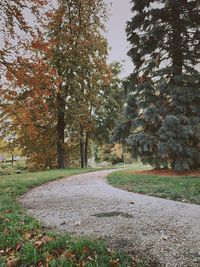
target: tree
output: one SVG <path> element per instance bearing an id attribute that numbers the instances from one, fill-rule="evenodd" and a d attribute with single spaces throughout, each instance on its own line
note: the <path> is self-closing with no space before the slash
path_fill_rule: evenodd
<path id="1" fill-rule="evenodd" d="M 106 62 L 107 48 L 107 43 L 105 39 L 102 35 L 102 31 L 104 28 L 102 21 L 105 17 L 105 7 L 103 1 L 96 1 L 87 0 L 83 2 L 75 0 L 70 1 L 62 0 L 59 4 L 57 11 L 51 14 L 51 21 L 48 26 L 50 40 L 52 51 L 52 55 L 49 62 L 57 71 L 57 73 L 61 80 L 60 86 L 57 95 L 57 149 L 58 167 L 62 169 L 65 165 L 65 140 L 70 137 L 69 135 L 71 131 L 70 127 L 72 124 L 77 126 L 72 130 L 79 133 L 82 168 L 87 162 L 87 158 L 83 159 L 83 151 L 87 150 L 88 136 L 88 129 L 91 129 L 92 120 L 89 119 L 92 112 L 91 102 L 95 95 L 102 81 L 108 79 L 109 74 Z M 73 124 L 70 120 L 73 120 Z"/>
<path id="2" fill-rule="evenodd" d="M 101 160 L 111 160 L 113 163 L 120 159 L 116 153 L 118 151 L 118 147 L 122 148 L 122 146 L 118 144 L 114 144 L 112 141 L 112 134 L 117 124 L 124 120 L 124 103 L 125 99 L 124 84 L 124 80 L 120 78 L 120 74 L 122 70 L 122 65 L 118 62 L 114 62 L 110 64 L 111 76 L 111 80 L 109 85 L 104 85 L 101 90 L 98 98 L 100 103 L 99 107 L 95 111 L 95 127 L 91 136 L 93 143 L 93 148 L 96 160 L 98 160 L 98 155 L 101 154 Z M 111 152 L 115 151 L 115 153 Z"/>
<path id="3" fill-rule="evenodd" d="M 125 97 L 123 84 L 123 80 L 119 76 L 122 70 L 122 65 L 118 62 L 114 62 L 110 64 L 111 76 L 110 84 L 103 86 L 100 93 L 99 99 L 101 99 L 101 103 L 100 107 L 96 111 L 96 128 L 93 137 L 96 143 L 102 144 L 109 143 L 112 135 L 112 132 L 119 121 L 121 121 L 124 116 L 123 112 L 124 110 L 124 105 Z"/>
<path id="4" fill-rule="evenodd" d="M 31 105 L 28 105 L 32 95 L 29 90 L 28 85 L 29 83 L 27 78 L 30 77 L 30 81 L 36 81 L 37 77 L 33 78 L 36 73 L 34 73 L 35 67 L 36 66 L 32 60 L 32 63 L 28 62 L 28 58 L 30 54 L 30 50 L 27 49 L 27 43 L 31 43 L 31 41 L 38 30 L 39 25 L 36 25 L 39 23 L 42 7 L 47 4 L 47 0 L 20 0 L 16 1 L 12 0 L 10 1 L 2 0 L 0 4 L 0 34 L 1 38 L 0 51 L 0 74 L 1 78 L 0 91 L 0 123 L 1 127 L 0 134 L 0 138 L 8 142 L 9 148 L 11 145 L 9 140 L 12 140 L 12 149 L 16 149 L 16 146 L 22 145 L 21 140 L 23 140 L 23 144 L 25 139 L 21 138 L 23 127 L 26 134 L 32 132 L 34 123 L 33 120 L 30 124 L 30 116 L 29 118 Z M 26 144 L 30 145 L 30 137 Z M 25 55 L 23 59 L 22 55 Z M 32 85 L 33 88 L 34 83 Z"/>
<path id="5" fill-rule="evenodd" d="M 127 84 L 128 91 L 127 96 L 126 121 L 115 131 L 115 139 L 126 140 L 131 147 L 135 157 L 140 156 L 143 163 L 148 163 L 156 167 L 170 167 L 176 170 L 186 170 L 200 167 L 200 133 L 199 129 L 200 121 L 200 76 L 198 66 L 200 59 L 200 8 L 199 1 L 179 0 L 157 1 L 159 0 L 132 0 L 133 19 L 127 23 L 127 34 L 131 47 L 128 53 L 134 63 L 135 69 Z"/>
<path id="6" fill-rule="evenodd" d="M 22 33 L 30 34 L 34 32 L 34 28 L 30 26 L 30 19 L 32 15 L 32 25 L 34 18 L 39 17 L 41 7 L 47 4 L 46 0 L 17 0 L 19 1 L 12 0 L 8 1 L 6 0 L 2 0 L 0 4 L 0 34 L 1 38 L 0 51 L 0 71 L 4 73 L 4 69 L 8 66 L 10 62 L 10 58 L 13 58 L 16 50 L 20 47 L 21 43 L 22 36 L 25 37 Z"/>
<path id="7" fill-rule="evenodd" d="M 52 167 L 55 163 L 55 150 L 57 150 L 57 166 L 61 168 L 65 167 L 66 159 L 66 154 L 73 144 L 75 139 L 77 139 L 85 153 L 84 160 L 84 164 L 87 165 L 88 135 L 92 130 L 94 123 L 92 118 L 94 109 L 99 105 L 98 97 L 98 93 L 103 84 L 108 84 L 110 80 L 110 70 L 106 63 L 107 49 L 107 43 L 105 39 L 102 35 L 102 31 L 104 27 L 102 21 L 104 17 L 104 6 L 103 1 L 68 1 L 62 0 L 55 10 L 47 10 L 48 24 L 43 28 L 39 28 L 36 34 L 32 34 L 32 40 L 24 43 L 24 53 L 19 52 L 17 56 L 8 67 L 6 75 L 8 83 L 2 91 L 3 100 L 1 106 L 3 111 L 9 118 L 10 126 L 13 130 L 18 132 L 18 144 L 23 147 L 24 154 L 29 156 L 28 162 L 34 162 L 34 166 L 47 167 Z M 40 26 L 45 25 L 45 21 Z"/>
<path id="8" fill-rule="evenodd" d="M 24 58 L 18 56 L 17 61 L 14 61 L 12 66 L 9 66 L 7 73 L 7 84 L 4 85 L 2 92 L 1 110 L 2 114 L 0 122 L 2 126 L 0 136 L 6 140 L 15 133 L 16 138 L 12 145 L 14 145 L 21 148 L 24 156 L 28 156 L 28 161 L 30 169 L 40 169 L 48 167 L 54 167 L 56 158 L 55 133 L 55 127 L 56 123 L 55 114 L 56 105 L 55 101 L 56 89 L 59 85 L 60 81 L 56 74 L 55 70 L 50 67 L 38 54 L 38 43 L 32 43 L 32 53 Z M 33 54 L 33 47 L 37 46 L 36 52 Z"/>

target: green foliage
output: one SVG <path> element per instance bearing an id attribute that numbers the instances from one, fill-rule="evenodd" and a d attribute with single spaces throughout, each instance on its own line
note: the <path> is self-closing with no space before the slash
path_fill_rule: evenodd
<path id="1" fill-rule="evenodd" d="M 103 162 L 110 162 L 112 165 L 124 162 L 123 154 L 121 146 L 116 146 L 108 144 L 106 144 L 102 146 L 97 148 L 96 146 L 95 158 L 96 156 L 96 161 Z"/>
<path id="2" fill-rule="evenodd" d="M 131 47 L 128 53 L 135 65 L 135 69 L 126 85 L 127 96 L 126 107 L 126 121 L 117 128 L 114 134 L 114 140 L 126 141 L 132 149 L 134 158 L 140 156 L 143 163 L 148 163 L 155 167 L 170 167 L 176 170 L 186 170 L 200 167 L 200 132 L 199 128 L 200 124 L 200 77 L 198 65 L 200 59 L 199 44 L 200 9 L 198 0 L 194 1 L 186 1 L 178 0 L 174 1 L 142 0 L 132 0 L 133 19 L 127 23 L 127 34 Z"/>
<path id="3" fill-rule="evenodd" d="M 110 66 L 112 76 L 111 81 L 109 85 L 104 85 L 104 88 L 102 88 L 98 97 L 101 104 L 95 112 L 96 123 L 96 127 L 93 133 L 93 139 L 97 144 L 101 144 L 109 143 L 110 141 L 112 131 L 119 121 L 121 121 L 124 117 L 123 113 L 125 96 L 123 82 L 119 76 L 122 70 L 122 65 L 118 62 L 113 62 Z"/>
<path id="4" fill-rule="evenodd" d="M 27 167 L 24 161 L 18 161 L 11 164 L 10 162 L 8 163 L 0 163 L 0 176 L 3 175 L 15 174 L 19 174 L 25 172 L 26 172 Z"/>
<path id="5" fill-rule="evenodd" d="M 112 185 L 132 192 L 145 194 L 158 197 L 165 198 L 178 201 L 182 201 L 196 204 L 200 204 L 200 177 L 180 176 L 160 176 L 154 175 L 134 174 L 130 172 L 125 171 L 121 172 L 116 172 L 108 176 L 108 180 Z"/>
<path id="6" fill-rule="evenodd" d="M 80 143 L 81 167 L 87 166 L 88 150 L 88 141 L 93 134 L 94 129 L 96 125 L 96 110 L 98 110 L 102 103 L 101 93 L 104 93 L 104 85 L 108 85 L 110 81 L 110 69 L 106 62 L 107 50 L 107 42 L 105 38 L 102 34 L 104 30 L 104 24 L 107 15 L 105 3 L 101 0 L 96 1 L 84 1 L 84 4 L 75 0 L 69 1 L 63 0 L 59 2 L 59 7 L 54 13 L 48 26 L 48 32 L 52 54 L 49 60 L 50 65 L 55 68 L 61 81 L 57 96 L 57 114 L 59 118 L 57 122 L 57 141 L 58 165 L 62 168 L 65 164 L 64 160 L 65 154 L 64 147 L 70 145 L 70 143 Z M 65 143 L 66 138 L 68 140 L 66 145 Z"/>

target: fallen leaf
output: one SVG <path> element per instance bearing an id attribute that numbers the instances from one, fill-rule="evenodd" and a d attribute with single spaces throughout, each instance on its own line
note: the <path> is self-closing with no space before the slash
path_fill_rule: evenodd
<path id="1" fill-rule="evenodd" d="M 11 254 L 9 253 L 13 252 L 13 249 L 14 248 L 10 247 L 6 249 L 6 254 Z"/>
<path id="2" fill-rule="evenodd" d="M 161 238 L 163 240 L 167 240 L 169 237 L 165 235 L 162 235 Z"/>
<path id="3" fill-rule="evenodd" d="M 79 222 L 75 222 L 75 226 L 80 226 L 81 222 L 77 221 Z"/>
<path id="4" fill-rule="evenodd" d="M 115 260 L 113 260 L 110 262 L 110 266 L 112 267 L 116 267 L 119 266 L 119 259 Z"/>
<path id="5" fill-rule="evenodd" d="M 86 258 L 90 261 L 94 261 L 94 259 L 90 256 L 89 256 Z"/>
<path id="6" fill-rule="evenodd" d="M 111 253 L 111 249 L 107 248 L 107 252 L 110 253 Z"/>
<path id="7" fill-rule="evenodd" d="M 74 253 L 70 252 L 68 252 L 64 254 L 67 258 L 74 258 L 75 257 Z"/>
<path id="8" fill-rule="evenodd" d="M 22 247 L 22 244 L 20 243 L 19 242 L 16 246 L 15 251 L 16 249 L 16 252 L 20 251 Z"/>
<path id="9" fill-rule="evenodd" d="M 85 262 L 83 261 L 82 260 L 79 264 L 80 267 L 84 267 L 85 266 Z"/>
<path id="10" fill-rule="evenodd" d="M 84 248 L 83 246 L 82 253 L 85 254 L 89 253 L 89 248 L 85 246 Z"/>
<path id="11" fill-rule="evenodd" d="M 5 214 L 10 214 L 11 213 L 11 209 L 7 209 L 9 210 L 5 210 L 4 213 Z"/>
<path id="12" fill-rule="evenodd" d="M 10 258 L 7 260 L 7 264 L 6 267 L 14 267 L 18 266 L 19 260 L 19 258 Z"/>
<path id="13" fill-rule="evenodd" d="M 187 203 L 188 202 L 187 199 L 183 199 L 181 200 L 183 203 Z"/>
<path id="14" fill-rule="evenodd" d="M 45 244 L 53 240 L 54 239 L 48 236 L 42 236 L 44 237 L 40 240 L 44 243 L 42 244 Z"/>
<path id="15" fill-rule="evenodd" d="M 33 244 L 35 244 L 36 248 L 38 248 L 38 249 L 42 247 L 43 243 L 42 241 L 37 241 Z"/>
<path id="16" fill-rule="evenodd" d="M 48 255 L 46 258 L 46 263 L 45 267 L 47 267 L 48 263 L 53 260 L 53 256 L 52 255 Z"/>
<path id="17" fill-rule="evenodd" d="M 4 250 L 0 250 L 0 256 L 2 256 L 6 253 L 5 252 Z"/>
<path id="18" fill-rule="evenodd" d="M 36 238 L 36 239 L 41 240 L 42 239 L 44 235 L 43 234 L 39 234 Z"/>
<path id="19" fill-rule="evenodd" d="M 34 233 L 30 232 L 32 233 L 25 233 L 25 239 L 28 240 L 34 237 Z"/>

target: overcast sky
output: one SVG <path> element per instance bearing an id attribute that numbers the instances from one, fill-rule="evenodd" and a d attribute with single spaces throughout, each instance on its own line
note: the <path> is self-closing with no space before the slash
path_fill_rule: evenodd
<path id="1" fill-rule="evenodd" d="M 124 70 L 121 76 L 124 77 L 128 75 L 132 72 L 133 68 L 133 63 L 132 65 L 131 61 L 127 55 L 128 49 L 128 44 L 125 31 L 126 26 L 126 22 L 131 19 L 131 9 L 130 0 L 106 0 L 107 3 L 112 2 L 111 10 L 110 11 L 111 15 L 109 21 L 107 25 L 108 33 L 106 33 L 106 38 L 108 39 L 109 45 L 111 48 L 111 50 L 109 54 L 109 62 L 116 61 L 126 61 L 122 64 L 124 65 Z"/>
<path id="2" fill-rule="evenodd" d="M 110 18 L 107 24 L 107 28 L 108 32 L 105 35 L 108 40 L 110 48 L 111 49 L 109 53 L 109 62 L 118 61 L 122 62 L 123 61 L 124 61 L 123 65 L 124 69 L 121 75 L 122 77 L 126 77 L 127 76 L 131 73 L 133 69 L 133 65 L 131 61 L 127 55 L 128 49 L 128 43 L 126 39 L 126 35 L 125 30 L 127 21 L 130 20 L 131 16 L 131 9 L 130 0 L 105 0 L 106 3 L 112 3 L 111 7 L 110 8 Z M 0 39 L 0 47 L 2 43 Z"/>

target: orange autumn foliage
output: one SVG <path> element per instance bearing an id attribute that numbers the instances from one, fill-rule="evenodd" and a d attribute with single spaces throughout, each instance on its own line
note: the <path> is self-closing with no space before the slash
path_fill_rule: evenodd
<path id="1" fill-rule="evenodd" d="M 55 143 L 55 118 L 54 114 L 55 104 L 55 96 L 58 85 L 60 81 L 56 76 L 56 71 L 52 69 L 47 63 L 36 55 L 29 58 L 19 57 L 7 71 L 7 83 L 4 87 L 2 94 L 3 95 L 2 112 L 7 115 L 8 119 L 7 127 L 16 132 L 18 137 L 17 140 L 16 145 L 22 147 L 24 155 L 28 156 L 28 161 L 31 165 L 31 169 L 39 169 L 55 165 L 56 150 Z"/>
<path id="2" fill-rule="evenodd" d="M 6 65 L 6 81 L 0 93 L 3 97 L 3 101 L 1 106 L 3 113 L 7 115 L 9 124 L 5 125 L 12 131 L 16 132 L 18 137 L 16 144 L 23 148 L 24 155 L 28 156 L 28 162 L 33 163 L 31 168 L 36 166 L 40 168 L 51 167 L 55 166 L 57 149 L 56 146 L 58 136 L 57 127 L 57 119 L 59 107 L 58 99 L 58 95 L 61 96 L 65 106 L 60 109 L 64 109 L 65 123 L 64 135 L 68 145 L 64 139 L 63 147 L 70 146 L 76 139 L 79 143 L 80 133 L 80 129 L 89 135 L 93 132 L 96 126 L 96 120 L 95 113 L 102 103 L 103 99 L 100 97 L 101 91 L 107 89 L 111 79 L 111 72 L 106 62 L 107 50 L 107 43 L 100 33 L 104 27 L 99 18 L 100 14 L 104 17 L 103 1 L 92 0 L 85 0 L 83 5 L 83 2 L 72 1 L 70 11 L 66 5 L 61 3 L 56 11 L 48 11 L 47 16 L 49 22 L 44 29 L 38 29 L 37 33 L 32 33 L 32 40 L 20 43 L 22 46 L 10 64 Z M 44 1 L 36 1 L 33 3 L 44 4 Z M 49 34 L 43 35 L 45 31 Z"/>

